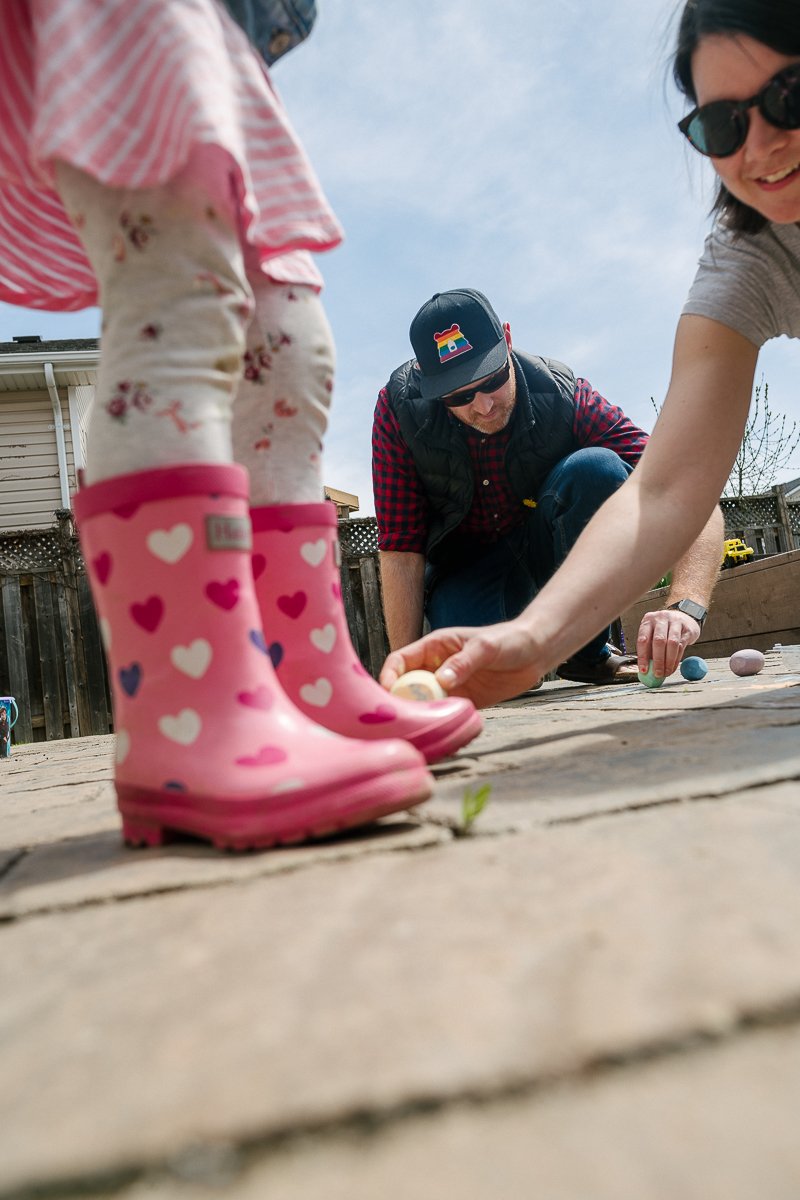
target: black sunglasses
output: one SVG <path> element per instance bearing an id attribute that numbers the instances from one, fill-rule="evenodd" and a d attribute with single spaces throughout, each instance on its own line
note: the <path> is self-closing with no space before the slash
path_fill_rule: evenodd
<path id="1" fill-rule="evenodd" d="M 441 398 L 442 403 L 449 408 L 455 408 L 465 406 L 471 403 L 479 393 L 488 394 L 497 391 L 509 380 L 511 368 L 511 362 L 507 359 L 504 365 L 497 372 L 483 380 L 480 384 L 472 390 L 443 396 Z"/>
<path id="2" fill-rule="evenodd" d="M 800 128 L 800 64 L 794 64 L 773 76 L 759 92 L 746 101 L 720 100 L 696 108 L 678 123 L 678 128 L 698 151 L 707 156 L 726 157 L 735 153 L 745 144 L 749 126 L 749 109 L 757 106 L 765 120 L 779 129 L 792 130 Z"/>

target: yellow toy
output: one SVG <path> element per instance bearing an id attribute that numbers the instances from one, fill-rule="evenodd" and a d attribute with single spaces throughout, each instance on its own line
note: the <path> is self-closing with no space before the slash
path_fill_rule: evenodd
<path id="1" fill-rule="evenodd" d="M 730 568 L 746 562 L 753 557 L 754 551 L 752 547 L 747 546 L 741 538 L 732 538 L 724 541 L 723 545 L 722 564 L 722 569 Z"/>

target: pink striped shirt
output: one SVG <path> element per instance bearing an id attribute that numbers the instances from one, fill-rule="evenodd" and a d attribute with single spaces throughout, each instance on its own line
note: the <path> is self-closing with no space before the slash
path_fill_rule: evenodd
<path id="1" fill-rule="evenodd" d="M 91 268 L 54 187 L 54 161 L 63 160 L 113 187 L 142 188 L 162 185 L 184 168 L 202 170 L 221 160 L 212 151 L 223 150 L 233 184 L 232 206 L 239 221 L 247 254 L 272 280 L 321 286 L 321 277 L 307 250 L 325 250 L 340 243 L 342 233 L 261 61 L 218 0 L 0 0 L 0 299 L 14 304 L 53 310 L 73 310 L 97 303 L 97 288 Z"/>

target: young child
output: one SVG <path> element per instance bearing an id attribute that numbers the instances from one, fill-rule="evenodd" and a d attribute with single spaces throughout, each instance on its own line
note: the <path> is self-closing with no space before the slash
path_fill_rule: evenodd
<path id="1" fill-rule="evenodd" d="M 350 645 L 341 604 L 334 509 L 323 500 L 320 454 L 333 380 L 333 344 L 318 294 L 322 282 L 307 250 L 334 247 L 342 235 L 256 53 L 218 0 L 4 0 L 0 20 L 0 298 L 30 307 L 69 310 L 100 302 L 103 310 L 102 357 L 88 435 L 86 485 L 75 499 L 75 512 L 108 658 L 117 733 L 116 788 L 126 840 L 159 845 L 171 830 L 187 831 L 229 848 L 261 847 L 317 835 L 418 804 L 431 790 L 424 761 L 454 751 L 481 727 L 471 703 L 453 698 L 426 706 L 394 701 L 361 668 Z"/>

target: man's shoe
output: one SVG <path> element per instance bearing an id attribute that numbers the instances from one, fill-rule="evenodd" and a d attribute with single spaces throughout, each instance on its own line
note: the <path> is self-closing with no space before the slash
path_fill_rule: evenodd
<path id="1" fill-rule="evenodd" d="M 561 680 L 596 685 L 639 683 L 637 656 L 618 654 L 612 648 L 610 653 L 598 661 L 593 663 L 572 659 L 562 664 L 555 672 Z"/>

